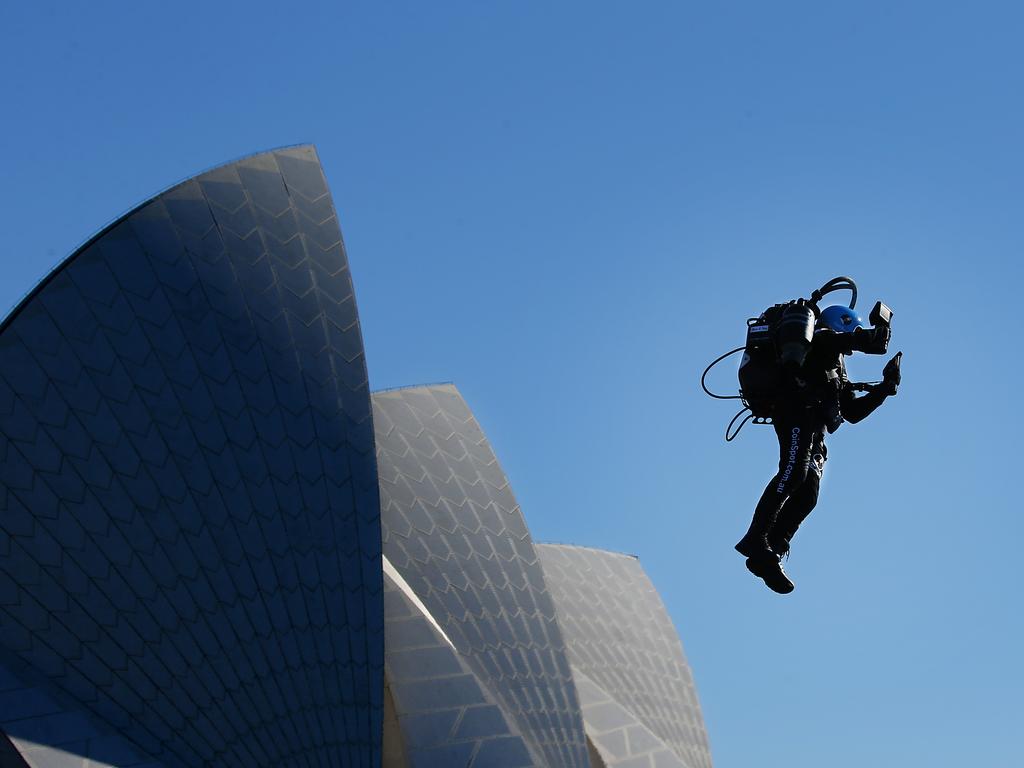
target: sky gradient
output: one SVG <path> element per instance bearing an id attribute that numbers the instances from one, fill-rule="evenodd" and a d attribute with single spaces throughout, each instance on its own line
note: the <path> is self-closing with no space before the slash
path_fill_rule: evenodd
<path id="1" fill-rule="evenodd" d="M 535 538 L 636 553 L 667 604 L 693 668 L 717 768 L 900 766 L 1018 768 L 1024 761 L 1017 729 L 1024 718 L 1020 561 L 1018 299 L 1024 236 L 1024 64 L 1020 44 L 1024 13 L 1016 3 L 689 3 L 325 3 L 7 3 L 0 12 L 4 168 L 1 308 L 11 307 L 46 273 L 105 224 L 169 185 L 221 163 L 272 147 L 311 141 L 319 150 L 348 248 L 373 389 L 452 380 L 473 409 L 508 474 Z M 787 568 L 798 589 L 782 598 L 752 578 L 733 549 L 777 460 L 773 431 L 751 425 L 729 446 L 721 436 L 735 408 L 702 395 L 698 377 L 709 360 L 743 343 L 745 320 L 771 304 L 804 295 L 840 273 L 856 279 L 864 312 L 880 297 L 894 309 L 892 351 L 904 350 L 901 392 L 867 420 L 832 435 L 819 507 L 799 533 Z M 857 355 L 848 365 L 854 378 L 876 379 L 885 359 Z M 718 391 L 735 389 L 734 363 L 726 361 L 710 380 Z"/>

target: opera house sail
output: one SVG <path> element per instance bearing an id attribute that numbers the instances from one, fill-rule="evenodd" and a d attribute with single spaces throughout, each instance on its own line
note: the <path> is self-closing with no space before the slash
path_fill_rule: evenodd
<path id="1" fill-rule="evenodd" d="M 382 703 L 383 625 L 379 509 L 367 375 L 353 290 L 335 211 L 314 148 L 298 147 L 257 155 L 192 178 L 135 209 L 80 248 L 11 313 L 0 330 L 0 557 L 0 666 L 6 693 L 0 700 L 0 729 L 31 758 L 33 745 L 51 760 L 91 758 L 100 765 L 125 752 L 164 766 L 369 765 L 379 758 Z"/>

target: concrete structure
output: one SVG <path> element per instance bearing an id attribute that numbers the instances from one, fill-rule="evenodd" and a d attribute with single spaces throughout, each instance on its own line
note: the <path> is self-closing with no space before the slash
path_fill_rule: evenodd
<path id="1" fill-rule="evenodd" d="M 369 393 L 360 327 L 340 228 L 314 148 L 297 147 L 256 155 L 192 178 L 133 210 L 77 250 L 0 323 L 0 767 L 5 768 L 109 768 L 278 767 L 490 768 L 634 766 L 710 768 L 707 742 L 688 666 L 664 609 L 635 560 L 593 550 L 535 546 L 505 474 L 469 408 L 451 384 Z"/>

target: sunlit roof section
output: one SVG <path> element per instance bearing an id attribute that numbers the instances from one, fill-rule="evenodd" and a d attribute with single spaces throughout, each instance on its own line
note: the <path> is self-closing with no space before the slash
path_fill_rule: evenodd
<path id="1" fill-rule="evenodd" d="M 449 384 L 384 391 L 373 395 L 385 554 L 415 593 L 532 747 L 548 766 L 588 766 L 586 739 L 563 640 L 530 534 L 508 482 L 480 426 L 455 387 Z"/>
<path id="2" fill-rule="evenodd" d="M 678 635 L 657 592 L 634 556 L 583 547 L 543 544 L 536 548 L 543 566 L 546 582 L 555 603 L 581 700 L 587 731 L 608 766 L 684 766 L 688 768 L 711 768 L 710 749 L 693 678 Z"/>

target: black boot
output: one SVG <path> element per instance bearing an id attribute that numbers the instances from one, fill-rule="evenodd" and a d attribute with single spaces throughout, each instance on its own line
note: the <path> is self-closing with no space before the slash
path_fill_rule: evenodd
<path id="1" fill-rule="evenodd" d="M 795 587 L 794 583 L 788 578 L 782 567 L 780 557 L 768 550 L 768 553 L 746 558 L 746 566 L 749 571 L 763 581 L 773 591 L 780 594 L 787 594 L 793 591 Z"/>
<path id="2" fill-rule="evenodd" d="M 765 489 L 755 508 L 749 529 L 743 537 L 735 546 L 736 551 L 747 558 L 746 567 L 756 576 L 763 579 L 770 589 L 782 594 L 792 592 L 795 586 L 786 576 L 781 566 L 778 554 L 774 552 L 770 542 L 780 510 L 787 501 L 788 496 L 780 496 L 776 488 L 777 481 L 773 480 Z"/>
<path id="3" fill-rule="evenodd" d="M 751 522 L 746 533 L 735 546 L 736 551 L 748 558 L 758 559 L 772 552 L 769 542 L 769 536 L 775 526 L 776 520 L 788 497 L 777 493 L 776 482 L 773 480 L 764 490 L 755 507 Z"/>
<path id="4" fill-rule="evenodd" d="M 747 569 L 756 576 L 762 579 L 769 588 L 780 594 L 787 594 L 793 591 L 796 586 L 788 578 L 781 566 L 781 554 L 777 553 L 769 543 L 770 537 L 764 534 L 760 534 L 749 532 L 735 545 L 736 551 L 745 556 Z M 788 551 L 788 543 L 783 539 L 785 546 L 784 551 Z"/>

